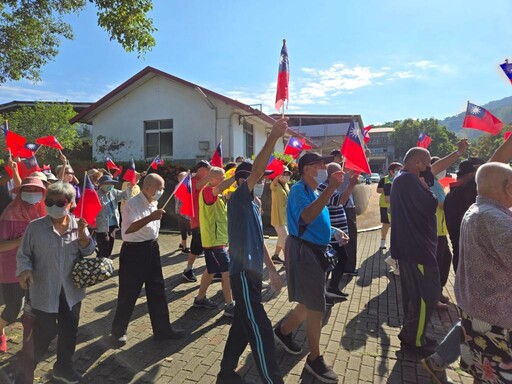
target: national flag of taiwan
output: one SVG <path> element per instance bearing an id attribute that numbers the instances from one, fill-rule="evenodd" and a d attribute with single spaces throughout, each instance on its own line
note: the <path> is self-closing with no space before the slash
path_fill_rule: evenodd
<path id="1" fill-rule="evenodd" d="M 101 210 L 102 206 L 96 191 L 89 177 L 85 173 L 84 180 L 84 187 L 82 195 L 77 204 L 73 212 L 76 218 L 81 218 L 85 219 L 90 227 L 96 227 L 96 220 L 97 216 Z"/>
<path id="2" fill-rule="evenodd" d="M 32 173 L 41 170 L 38 164 L 37 160 L 35 156 L 31 156 L 30 158 L 24 159 L 18 162 L 18 170 L 19 174 L 22 179 L 29 176 Z"/>
<path id="3" fill-rule="evenodd" d="M 270 158 L 266 168 L 267 171 L 273 171 L 273 173 L 269 175 L 268 176 L 269 179 L 273 179 L 278 176 L 282 174 L 285 168 L 283 162 L 278 159 L 277 159 L 272 155 Z"/>
<path id="4" fill-rule="evenodd" d="M 127 181 L 135 185 L 136 183 L 137 185 L 136 173 L 135 164 L 133 159 L 132 158 L 131 163 L 127 169 L 123 177 L 123 180 Z"/>
<path id="5" fill-rule="evenodd" d="M 189 216 L 190 217 L 194 217 L 194 211 L 192 190 L 191 175 L 189 172 L 187 175 L 178 186 L 175 192 L 175 197 L 179 199 L 182 203 L 180 214 Z"/>
<path id="6" fill-rule="evenodd" d="M 222 139 L 221 139 L 214 153 L 210 162 L 210 165 L 212 166 L 221 167 L 222 169 L 223 165 L 222 146 Z"/>
<path id="7" fill-rule="evenodd" d="M 157 155 L 153 160 L 150 166 L 151 166 L 152 169 L 157 170 L 159 165 L 160 165 L 164 164 L 164 160 L 159 157 L 161 156 Z"/>
<path id="8" fill-rule="evenodd" d="M 29 158 L 33 156 L 33 151 L 27 148 L 26 147 L 27 139 L 24 137 L 9 130 L 8 127 L 7 122 L 2 123 L 2 130 L 5 136 L 6 147 L 10 149 L 12 156 L 16 157 Z"/>
<path id="9" fill-rule="evenodd" d="M 371 172 L 364 150 L 353 121 L 351 121 L 347 134 L 345 138 L 341 147 L 341 153 L 345 159 L 344 167 L 359 172 L 370 174 Z"/>
<path id="10" fill-rule="evenodd" d="M 107 169 L 110 171 L 111 169 L 118 170 L 119 170 L 119 168 L 113 161 L 110 157 L 105 157 L 106 165 Z"/>
<path id="11" fill-rule="evenodd" d="M 41 145 L 33 143 L 28 143 L 28 142 L 24 144 L 24 146 L 25 148 L 32 152 L 37 152 Z"/>
<path id="12" fill-rule="evenodd" d="M 510 136 L 512 135 L 512 131 L 507 131 L 509 132 L 505 132 L 504 137 L 504 141 L 507 141 Z"/>
<path id="13" fill-rule="evenodd" d="M 421 147 L 427 149 L 431 143 L 432 141 L 432 140 L 429 136 L 422 132 L 419 135 L 417 145 L 417 147 Z"/>
<path id="14" fill-rule="evenodd" d="M 286 44 L 286 40 L 283 40 L 283 45 L 281 50 L 277 83 L 276 97 L 275 106 L 276 110 L 280 112 L 284 104 L 284 100 L 289 101 L 289 76 L 290 78 L 289 69 L 289 61 L 287 48 Z"/>
<path id="15" fill-rule="evenodd" d="M 369 142 L 370 140 L 369 131 L 374 127 L 370 125 L 371 126 L 364 127 L 362 131 L 364 142 L 365 144 Z"/>
<path id="16" fill-rule="evenodd" d="M 37 139 L 36 142 L 38 144 L 43 145 L 54 148 L 60 150 L 64 149 L 64 148 L 59 142 L 56 138 L 55 136 L 51 135 L 50 136 L 42 137 Z"/>
<path id="17" fill-rule="evenodd" d="M 511 83 L 512 83 L 512 64 L 509 64 L 507 59 L 503 64 L 500 64 L 500 66 L 503 71 L 506 75 Z"/>
<path id="18" fill-rule="evenodd" d="M 466 114 L 463 123 L 463 128 L 469 128 L 483 131 L 494 135 L 498 134 L 501 130 L 504 124 L 496 117 L 484 108 L 468 102 Z"/>
<path id="19" fill-rule="evenodd" d="M 295 159 L 297 159 L 302 151 L 312 149 L 312 147 L 305 142 L 307 141 L 303 138 L 293 137 L 291 137 L 288 142 L 284 150 L 284 154 L 286 154 L 290 155 Z"/>

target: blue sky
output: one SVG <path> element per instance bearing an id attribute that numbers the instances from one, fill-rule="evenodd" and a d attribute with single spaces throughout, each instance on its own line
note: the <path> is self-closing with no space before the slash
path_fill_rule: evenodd
<path id="1" fill-rule="evenodd" d="M 272 114 L 281 39 L 287 38 L 291 72 L 289 113 L 360 114 L 365 124 L 373 124 L 411 117 L 415 118 L 444 117 L 464 111 L 467 100 L 480 104 L 510 96 L 512 88 L 498 66 L 505 58 L 512 58 L 510 18 L 512 14 L 512 3 L 508 0 L 492 0 L 486 3 L 469 0 L 432 0 L 428 2 L 398 0 L 268 1 L 250 2 L 234 1 L 179 1 L 155 0 L 151 15 L 158 30 L 155 36 L 158 45 L 143 59 L 123 51 L 119 44 L 109 41 L 107 34 L 96 25 L 95 10 L 90 4 L 85 12 L 68 18 L 74 29 L 76 40 L 63 41 L 58 57 L 43 69 L 41 82 L 35 85 L 27 81 L 10 82 L 0 86 L 0 103 L 16 100 L 46 100 L 95 101 L 148 65 L 249 104 L 262 104 L 265 112 Z"/>

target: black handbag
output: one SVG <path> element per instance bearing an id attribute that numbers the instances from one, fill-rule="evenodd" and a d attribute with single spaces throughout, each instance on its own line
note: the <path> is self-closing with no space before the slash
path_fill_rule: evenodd
<path id="1" fill-rule="evenodd" d="M 78 260 L 75 265 L 72 272 L 72 277 L 74 285 L 79 288 L 84 288 L 89 287 L 106 280 L 113 276 L 114 272 L 114 268 L 112 260 L 105 258 L 100 258 L 96 257 L 86 258 L 85 257 Z"/>

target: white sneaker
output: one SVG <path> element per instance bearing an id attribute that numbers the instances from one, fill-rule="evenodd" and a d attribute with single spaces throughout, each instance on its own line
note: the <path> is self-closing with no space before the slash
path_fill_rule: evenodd
<path id="1" fill-rule="evenodd" d="M 390 267 L 396 269 L 397 267 L 397 265 L 396 260 L 395 260 L 390 256 L 389 256 L 385 258 L 384 262 Z"/>
<path id="2" fill-rule="evenodd" d="M 395 269 L 394 267 L 392 271 L 394 275 L 398 276 L 400 275 L 399 270 L 399 269 L 397 266 Z"/>

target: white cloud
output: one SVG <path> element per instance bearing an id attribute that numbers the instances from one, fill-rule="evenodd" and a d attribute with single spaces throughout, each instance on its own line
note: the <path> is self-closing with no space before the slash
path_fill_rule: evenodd
<path id="1" fill-rule="evenodd" d="M 108 88 L 102 91 L 91 93 L 69 89 L 58 92 L 46 89 L 41 89 L 39 86 L 32 84 L 28 86 L 24 86 L 7 84 L 0 86 L 0 103 L 4 103 L 16 100 L 17 101 L 62 101 L 85 102 L 94 102 L 96 101 L 110 91 Z"/>

